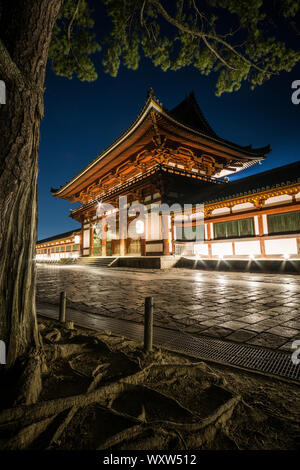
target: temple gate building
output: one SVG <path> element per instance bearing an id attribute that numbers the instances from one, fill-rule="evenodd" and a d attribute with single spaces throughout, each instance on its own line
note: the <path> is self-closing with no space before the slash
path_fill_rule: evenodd
<path id="1" fill-rule="evenodd" d="M 206 258 L 235 257 L 279 258 L 284 257 L 300 258 L 300 162 L 230 182 L 227 177 L 262 161 L 270 151 L 270 146 L 259 148 L 238 145 L 219 137 L 206 121 L 192 93 L 171 111 L 164 108 L 150 89 L 146 103 L 132 125 L 121 136 L 71 180 L 59 189 L 51 189 L 54 196 L 73 202 L 80 202 L 82 206 L 71 211 L 71 217 L 81 224 L 78 254 L 82 257 L 110 257 L 188 255 Z M 157 212 L 156 216 L 147 215 L 142 218 L 130 213 L 130 207 L 138 203 L 143 204 L 148 210 L 166 204 L 175 208 L 171 213 Z M 182 227 L 190 227 L 193 231 L 200 223 L 203 228 L 203 240 L 189 240 Z M 118 223 L 124 210 L 126 214 L 126 230 Z M 99 206 L 109 204 L 111 209 L 99 214 Z M 113 217 L 117 220 L 114 233 L 110 229 L 110 221 Z M 119 197 L 125 198 L 126 205 L 120 209 Z M 189 207 L 183 213 L 184 204 Z M 136 229 L 133 237 L 132 225 Z M 131 225 L 131 232 L 126 231 Z"/>

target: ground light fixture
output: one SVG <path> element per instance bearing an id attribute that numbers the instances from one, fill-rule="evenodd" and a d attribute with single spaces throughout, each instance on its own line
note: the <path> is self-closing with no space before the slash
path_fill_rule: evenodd
<path id="1" fill-rule="evenodd" d="M 286 260 L 288 260 L 290 257 L 291 256 L 287 253 L 286 253 L 283 255 Z"/>

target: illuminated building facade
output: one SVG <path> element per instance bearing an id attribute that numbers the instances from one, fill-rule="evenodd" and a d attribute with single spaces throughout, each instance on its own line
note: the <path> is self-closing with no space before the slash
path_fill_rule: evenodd
<path id="1" fill-rule="evenodd" d="M 57 261 L 63 258 L 78 258 L 80 255 L 80 230 L 76 230 L 67 232 L 51 237 L 44 239 L 38 241 L 36 245 L 36 259 L 39 261 Z"/>
<path id="2" fill-rule="evenodd" d="M 76 176 L 59 189 L 52 189 L 53 195 L 73 202 L 81 202 L 81 207 L 71 211 L 71 217 L 81 224 L 79 254 L 83 257 L 196 255 L 204 258 L 287 257 L 300 257 L 300 162 L 231 182 L 227 181 L 229 176 L 265 159 L 271 147 L 255 149 L 250 146 L 240 146 L 219 137 L 206 121 L 192 93 L 171 111 L 165 109 L 150 90 L 147 101 L 136 119 L 130 128 Z M 149 212 L 159 205 L 172 206 L 174 210 L 168 213 L 163 210 L 154 215 L 149 213 L 137 218 L 137 213 L 131 213 L 130 208 L 138 203 L 143 205 Z M 182 228 L 194 230 L 201 224 L 203 228 L 203 240 L 190 240 Z M 109 229 L 112 217 L 116 220 L 114 233 Z M 109 205 L 109 209 L 99 214 L 99 207 Z M 119 221 L 125 212 L 125 230 Z M 120 197 L 126 199 L 126 204 L 120 208 Z M 188 206 L 183 212 L 184 205 Z"/>

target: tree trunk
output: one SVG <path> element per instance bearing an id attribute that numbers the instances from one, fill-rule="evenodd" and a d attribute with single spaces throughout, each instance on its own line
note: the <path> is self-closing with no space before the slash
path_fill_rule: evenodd
<path id="1" fill-rule="evenodd" d="M 0 5 L 0 78 L 4 80 L 6 85 L 6 105 L 0 105 L 0 339 L 5 341 L 7 349 L 7 367 L 11 366 L 20 358 L 31 351 L 37 351 L 41 347 L 37 326 L 35 306 L 35 265 L 33 260 L 35 252 L 37 216 L 37 188 L 38 154 L 40 131 L 40 121 L 43 116 L 43 101 L 45 73 L 49 46 L 52 30 L 63 0 L 1 0 Z"/>

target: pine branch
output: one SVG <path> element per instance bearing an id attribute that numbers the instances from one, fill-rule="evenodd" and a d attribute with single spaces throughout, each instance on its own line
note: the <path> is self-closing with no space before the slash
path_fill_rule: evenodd
<path id="1" fill-rule="evenodd" d="M 208 41 L 204 35 L 202 38 L 204 42 L 208 48 L 223 64 L 228 68 L 232 70 L 236 70 L 238 69 L 232 66 L 227 62 L 226 61 L 211 45 Z"/>
<path id="2" fill-rule="evenodd" d="M 162 16 L 167 22 L 175 27 L 179 30 L 183 32 L 187 33 L 192 36 L 200 37 L 205 43 L 204 38 L 207 40 L 210 39 L 215 41 L 223 45 L 227 49 L 231 51 L 235 55 L 252 67 L 261 72 L 266 73 L 266 71 L 258 66 L 254 63 L 249 60 L 246 56 L 236 50 L 237 49 L 219 36 L 215 34 L 207 33 L 202 31 L 191 29 L 184 25 L 179 22 L 168 13 L 161 4 L 159 0 L 148 0 L 148 2 L 154 6 L 158 10 Z M 272 72 L 268 72 L 269 74 Z"/>
<path id="3" fill-rule="evenodd" d="M 70 43 L 72 27 L 73 24 L 79 9 L 80 1 L 82 0 L 78 0 L 76 7 L 74 11 L 74 13 L 72 17 L 68 26 L 67 34 L 68 40 Z"/>

